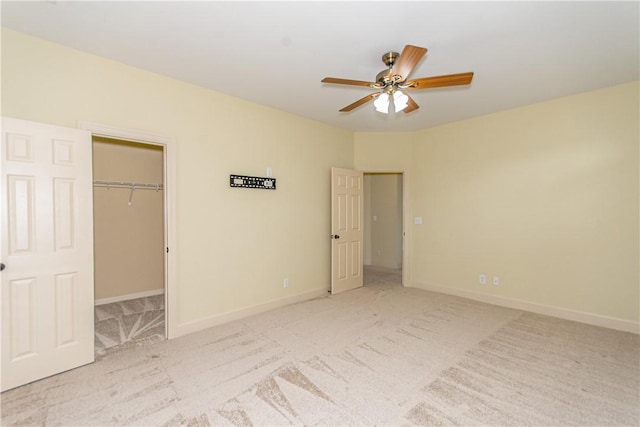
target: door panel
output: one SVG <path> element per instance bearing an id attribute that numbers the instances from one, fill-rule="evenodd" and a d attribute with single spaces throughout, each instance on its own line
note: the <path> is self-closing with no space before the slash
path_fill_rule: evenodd
<path id="1" fill-rule="evenodd" d="M 7 180 L 8 186 L 7 191 L 9 199 L 8 204 L 9 214 L 8 212 L 9 224 L 8 230 L 9 244 L 9 255 L 32 253 L 33 249 L 34 238 L 33 234 L 35 217 L 33 207 L 34 203 L 33 186 L 34 177 L 24 176 L 8 175 Z"/>
<path id="2" fill-rule="evenodd" d="M 2 159 L 0 166 L 2 196 L 2 237 L 0 247 L 0 256 L 6 267 L 0 275 L 2 298 L 2 370 L 1 389 L 5 390 L 94 361 L 93 235 L 91 136 L 89 132 L 14 119 L 2 118 Z"/>
<path id="3" fill-rule="evenodd" d="M 11 327 L 10 332 L 10 352 L 9 357 L 14 360 L 34 355 L 36 351 L 35 338 L 36 310 L 35 304 L 36 296 L 36 278 L 23 278 L 25 279 L 12 280 L 9 285 L 10 291 L 9 295 L 10 311 L 8 312 Z"/>
<path id="4" fill-rule="evenodd" d="M 362 255 L 363 229 L 363 176 L 362 172 L 346 169 L 332 168 L 331 174 L 332 214 L 332 277 L 331 290 L 333 294 L 357 288 L 363 286 L 363 264 Z"/>
<path id="5" fill-rule="evenodd" d="M 78 292 L 76 288 L 77 284 L 77 274 L 73 273 L 57 274 L 55 278 L 56 326 L 56 346 L 60 347 L 77 343 L 78 342 L 76 314 L 78 310 L 75 309 L 74 304 Z"/>
<path id="6" fill-rule="evenodd" d="M 54 178 L 54 216 L 55 220 L 54 227 L 54 234 L 55 250 L 57 251 L 74 249 L 75 244 L 75 225 L 74 210 L 75 202 L 74 198 L 76 193 L 74 180 Z"/>

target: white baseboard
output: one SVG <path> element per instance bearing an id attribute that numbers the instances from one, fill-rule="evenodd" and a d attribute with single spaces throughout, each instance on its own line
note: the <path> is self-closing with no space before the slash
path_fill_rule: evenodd
<path id="1" fill-rule="evenodd" d="M 147 291 L 108 298 L 98 299 L 95 300 L 95 305 L 101 305 L 110 303 L 123 301 L 138 298 L 140 298 L 164 294 L 164 289 L 156 289 L 158 290 Z"/>
<path id="2" fill-rule="evenodd" d="M 411 282 L 409 286 L 421 289 L 457 296 L 504 307 L 522 310 L 564 319 L 622 331 L 640 334 L 640 323 L 632 321 L 579 311 L 553 306 L 549 306 L 522 300 L 453 288 L 416 282 Z"/>
<path id="3" fill-rule="evenodd" d="M 241 319 L 278 308 L 319 297 L 328 295 L 328 288 L 320 289 L 293 296 L 278 299 L 218 315 L 216 315 L 178 325 L 174 328 L 174 332 L 170 338 L 174 338 L 196 332 L 222 324 Z"/>

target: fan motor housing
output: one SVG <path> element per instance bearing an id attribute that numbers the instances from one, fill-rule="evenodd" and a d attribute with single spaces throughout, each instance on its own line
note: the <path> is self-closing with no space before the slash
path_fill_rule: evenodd
<path id="1" fill-rule="evenodd" d="M 391 70 L 389 69 L 385 69 L 378 73 L 376 77 L 376 81 L 380 83 L 386 84 L 391 82 L 390 75 Z"/>
<path id="2" fill-rule="evenodd" d="M 376 77 L 376 82 L 380 83 L 386 86 L 392 83 L 392 79 L 390 78 L 391 74 L 392 68 L 396 61 L 400 53 L 391 51 L 386 53 L 382 57 L 382 61 L 388 68 L 378 73 Z"/>

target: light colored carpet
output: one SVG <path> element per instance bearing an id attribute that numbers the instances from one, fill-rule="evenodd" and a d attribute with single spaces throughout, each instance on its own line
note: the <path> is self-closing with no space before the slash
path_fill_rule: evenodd
<path id="1" fill-rule="evenodd" d="M 367 270 L 367 286 L 361 289 L 308 301 L 183 337 L 112 354 L 94 363 L 2 394 L 2 425 L 173 425 L 196 426 L 219 425 L 519 425 L 595 425 L 639 426 L 640 341 L 637 335 L 600 328 L 471 301 L 466 299 L 398 286 L 397 273 L 381 270 Z"/>
<path id="2" fill-rule="evenodd" d="M 164 294 L 99 305 L 95 307 L 95 351 L 96 357 L 103 357 L 110 353 L 123 350 L 123 349 L 163 340 L 165 335 Z"/>

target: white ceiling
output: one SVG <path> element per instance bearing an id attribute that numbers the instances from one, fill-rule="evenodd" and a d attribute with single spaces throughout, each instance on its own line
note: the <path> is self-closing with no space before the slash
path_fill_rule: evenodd
<path id="1" fill-rule="evenodd" d="M 412 131 L 458 120 L 639 79 L 640 2 L 380 2 L 219 2 L 215 1 L 135 2 L 2 1 L 2 26 L 258 103 L 350 130 L 359 131 Z M 411 75 L 415 78 L 472 71 L 476 73 L 471 86 L 422 90 L 410 92 L 421 108 L 410 114 L 385 115 L 375 112 L 371 103 L 344 114 L 337 110 L 372 92 L 368 88 L 323 84 L 319 80 L 327 76 L 370 81 L 385 67 L 380 57 L 389 50 L 400 51 L 408 43 L 430 49 Z"/>

